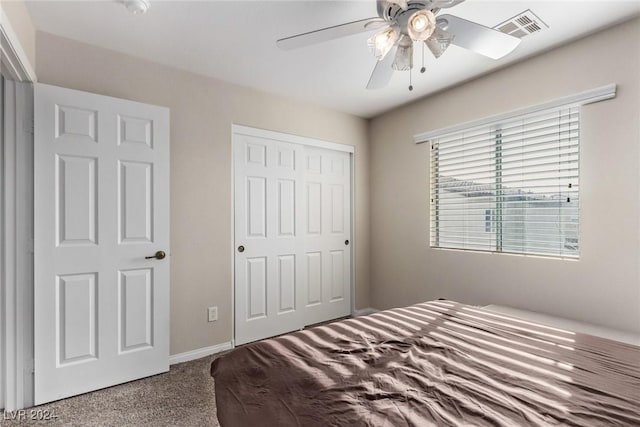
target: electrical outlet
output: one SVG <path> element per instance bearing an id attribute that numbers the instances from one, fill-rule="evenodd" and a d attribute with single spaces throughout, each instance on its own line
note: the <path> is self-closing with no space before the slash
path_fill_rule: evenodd
<path id="1" fill-rule="evenodd" d="M 213 307 L 208 307 L 208 321 L 210 322 L 217 321 L 218 319 L 218 307 L 216 306 L 211 306 Z"/>

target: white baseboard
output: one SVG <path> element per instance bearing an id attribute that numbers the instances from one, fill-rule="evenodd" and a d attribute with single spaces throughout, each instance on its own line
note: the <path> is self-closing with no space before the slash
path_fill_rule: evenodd
<path id="1" fill-rule="evenodd" d="M 226 342 L 212 346 L 172 355 L 169 357 L 169 361 L 170 365 L 172 365 L 189 361 L 194 360 L 232 349 L 233 347 L 232 342 Z"/>
<path id="2" fill-rule="evenodd" d="M 378 312 L 380 310 L 370 307 L 368 307 L 363 309 L 357 310 L 354 311 L 353 316 L 356 317 L 364 316 Z"/>

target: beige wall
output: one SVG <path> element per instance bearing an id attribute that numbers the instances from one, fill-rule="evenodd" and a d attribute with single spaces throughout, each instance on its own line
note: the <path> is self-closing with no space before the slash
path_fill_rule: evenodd
<path id="1" fill-rule="evenodd" d="M 231 220 L 231 123 L 239 124 L 354 145 L 356 149 L 355 162 L 356 178 L 355 189 L 356 307 L 361 308 L 369 306 L 369 214 L 367 122 L 360 118 L 229 84 L 44 33 L 37 32 L 37 73 L 39 82 L 170 107 L 171 114 L 171 353 L 175 354 L 231 340 L 232 263 Z M 206 322 L 206 306 L 219 306 L 219 321 L 212 323 Z"/>
<path id="2" fill-rule="evenodd" d="M 15 32 L 21 46 L 25 53 L 26 57 L 33 69 L 36 67 L 36 31 L 24 1 L 14 0 L 8 1 L 4 0 L 0 2 L 0 7 L 7 17 L 11 26 Z"/>
<path id="3" fill-rule="evenodd" d="M 627 330 L 640 332 L 640 19 L 623 24 L 375 118 L 370 125 L 371 222 L 372 230 L 371 248 L 372 306 L 386 308 L 442 297 L 473 304 L 502 304 Z M 414 145 L 411 138 L 415 134 L 528 106 L 610 83 L 618 83 L 618 98 L 584 107 L 582 113 L 581 146 L 581 257 L 578 262 L 530 257 L 429 249 L 429 144 Z"/>
<path id="4" fill-rule="evenodd" d="M 231 152 L 230 125 L 235 123 L 356 145 L 356 306 L 386 308 L 444 296 L 473 304 L 503 304 L 628 330 L 640 331 L 640 76 L 640 20 L 636 19 L 479 79 L 377 117 L 369 122 L 344 114 L 214 80 L 43 33 L 37 33 L 37 74 L 41 82 L 171 107 L 171 180 L 172 354 L 227 341 L 231 338 Z M 428 201 L 429 147 L 411 143 L 414 134 L 543 102 L 613 82 L 619 85 L 618 98 L 584 107 L 581 136 L 581 260 L 567 261 L 530 257 L 435 250 L 428 248 L 429 205 Z M 206 306 L 219 305 L 220 321 L 206 323 Z"/>

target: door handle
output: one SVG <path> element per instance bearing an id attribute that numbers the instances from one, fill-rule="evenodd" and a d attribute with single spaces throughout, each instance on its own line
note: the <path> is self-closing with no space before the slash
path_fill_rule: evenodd
<path id="1" fill-rule="evenodd" d="M 157 251 L 154 255 L 150 256 L 146 256 L 145 259 L 152 259 L 154 258 L 160 260 L 164 259 L 166 257 L 166 253 L 163 251 Z"/>
<path id="2" fill-rule="evenodd" d="M 243 251 L 244 253 L 245 247 L 241 245 L 241 246 L 238 247 L 238 252 L 242 253 Z"/>

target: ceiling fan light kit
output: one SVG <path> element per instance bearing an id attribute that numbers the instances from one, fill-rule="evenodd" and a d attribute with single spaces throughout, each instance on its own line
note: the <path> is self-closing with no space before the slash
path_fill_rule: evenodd
<path id="1" fill-rule="evenodd" d="M 398 39 L 398 33 L 392 28 L 390 27 L 376 34 L 368 39 L 368 45 L 376 59 L 380 61 L 383 59 L 395 44 Z"/>
<path id="2" fill-rule="evenodd" d="M 413 66 L 413 43 L 411 39 L 406 35 L 402 35 L 398 43 L 398 47 L 394 61 L 392 65 L 392 68 L 397 71 L 406 71 L 410 70 Z"/>
<path id="3" fill-rule="evenodd" d="M 519 43 L 520 39 L 488 27 L 451 15 L 439 15 L 440 9 L 453 7 L 465 0 L 377 0 L 378 17 L 342 24 L 281 39 L 276 42 L 283 49 L 292 49 L 384 27 L 381 31 L 369 38 L 367 42 L 377 62 L 367 85 L 367 89 L 379 89 L 387 86 L 394 71 L 410 71 L 410 83 L 413 64 L 413 44 L 424 42 L 435 58 L 441 57 L 448 47 L 453 44 L 493 59 L 500 59 L 513 51 Z M 423 52 L 423 61 L 421 72 L 425 69 Z M 414 87 L 410 84 L 410 91 Z"/>
<path id="4" fill-rule="evenodd" d="M 436 28 L 436 19 L 434 14 L 429 10 L 419 10 L 410 16 L 407 26 L 407 32 L 413 41 L 425 41 L 433 34 Z"/>
<path id="5" fill-rule="evenodd" d="M 425 39 L 425 43 L 434 56 L 435 58 L 439 58 L 450 45 L 453 40 L 455 36 L 436 26 L 433 36 L 426 40 Z"/>

